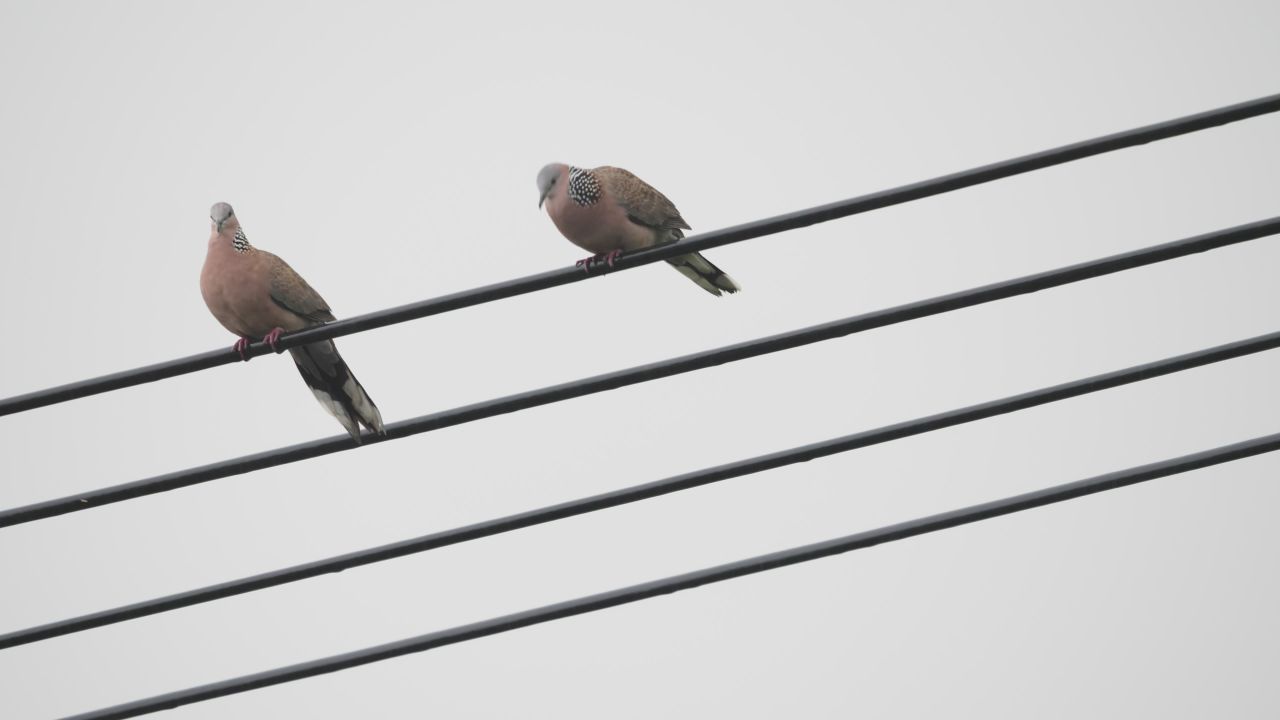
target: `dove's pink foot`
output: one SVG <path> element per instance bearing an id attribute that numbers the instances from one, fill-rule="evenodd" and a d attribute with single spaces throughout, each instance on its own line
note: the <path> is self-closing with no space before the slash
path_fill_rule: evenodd
<path id="1" fill-rule="evenodd" d="M 248 338 L 242 337 L 233 345 L 233 349 L 240 355 L 241 360 L 246 362 L 251 359 L 245 354 L 251 342 Z"/>
<path id="2" fill-rule="evenodd" d="M 607 253 L 594 255 L 590 257 L 579 260 L 575 262 L 575 266 L 582 268 L 584 272 L 589 272 L 591 265 L 603 262 L 612 268 L 616 259 L 622 254 L 622 250 L 614 250 Z"/>
<path id="3" fill-rule="evenodd" d="M 280 327 L 276 327 L 263 337 L 263 342 L 267 344 L 275 353 L 280 353 L 283 351 L 275 346 L 284 330 Z"/>

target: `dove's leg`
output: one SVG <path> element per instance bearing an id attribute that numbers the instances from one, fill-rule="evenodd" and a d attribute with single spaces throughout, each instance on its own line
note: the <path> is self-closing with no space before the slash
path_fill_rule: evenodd
<path id="1" fill-rule="evenodd" d="M 278 353 L 284 352 L 275 346 L 284 330 L 280 327 L 276 327 L 263 337 L 263 342 L 270 346 L 273 352 Z"/>
<path id="2" fill-rule="evenodd" d="M 251 342 L 249 338 L 241 337 L 233 346 L 233 348 L 240 356 L 242 360 L 246 362 L 251 359 L 245 355 L 245 353 Z"/>
<path id="3" fill-rule="evenodd" d="M 582 268 L 584 272 L 587 272 L 593 264 L 597 264 L 602 262 L 606 263 L 609 267 L 613 267 L 615 261 L 622 253 L 621 249 L 616 249 L 607 253 L 599 254 L 576 261 L 575 266 Z"/>

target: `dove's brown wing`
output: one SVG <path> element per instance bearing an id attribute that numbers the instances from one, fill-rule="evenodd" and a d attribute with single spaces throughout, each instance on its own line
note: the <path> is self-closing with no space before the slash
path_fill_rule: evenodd
<path id="1" fill-rule="evenodd" d="M 682 230 L 691 229 L 672 202 L 664 195 L 628 171 L 620 168 L 606 166 L 592 170 L 608 192 L 623 208 L 632 222 L 657 230 L 659 244 L 677 241 L 684 237 Z M 734 280 L 699 253 L 695 252 L 667 259 L 668 263 L 708 292 L 718 296 L 723 292 L 734 293 L 740 289 Z"/>
<path id="2" fill-rule="evenodd" d="M 318 400 L 344 426 L 355 442 L 360 443 L 359 423 L 376 432 L 383 432 L 383 423 L 378 409 L 338 352 L 332 339 L 289 349 L 302 377 Z M 270 265 L 270 298 L 279 306 L 314 323 L 328 322 L 336 319 L 324 299 L 282 259 L 268 253 Z"/>
<path id="3" fill-rule="evenodd" d="M 591 171 L 601 182 L 610 196 L 621 205 L 632 222 L 656 229 L 677 231 L 683 229 L 691 229 L 672 202 L 660 192 L 627 170 L 608 166 L 602 166 Z M 674 237 L 680 237 L 683 233 L 676 233 Z"/>
<path id="4" fill-rule="evenodd" d="M 335 319 L 328 305 L 320 295 L 284 261 L 278 257 L 264 251 L 259 251 L 270 256 L 270 297 L 276 304 L 289 311 L 314 323 L 330 322 Z"/>

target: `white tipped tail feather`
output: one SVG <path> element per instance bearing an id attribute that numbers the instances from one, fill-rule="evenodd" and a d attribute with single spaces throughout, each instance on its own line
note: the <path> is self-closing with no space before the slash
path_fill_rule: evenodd
<path id="1" fill-rule="evenodd" d="M 339 421 L 356 442 L 360 442 L 360 423 L 376 433 L 384 433 L 383 423 L 378 409 L 339 354 L 333 341 L 323 341 L 289 350 L 303 378 L 321 405 Z"/>
<path id="2" fill-rule="evenodd" d="M 739 291 L 741 287 L 729 276 L 699 253 L 695 252 L 666 260 L 674 268 L 704 289 L 716 296 L 721 296 L 722 292 L 731 294 Z"/>

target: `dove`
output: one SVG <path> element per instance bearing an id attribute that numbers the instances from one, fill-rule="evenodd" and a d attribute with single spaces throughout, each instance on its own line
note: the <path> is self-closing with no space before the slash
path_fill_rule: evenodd
<path id="1" fill-rule="evenodd" d="M 232 207 L 220 201 L 210 209 L 212 230 L 200 279 L 200 290 L 208 309 L 221 325 L 240 338 L 233 347 L 246 362 L 249 358 L 244 354 L 253 338 L 260 338 L 274 350 L 282 333 L 297 331 L 334 320 L 335 316 L 321 296 L 283 260 L 271 253 L 251 245 Z M 288 349 L 300 373 L 320 404 L 339 421 L 357 444 L 361 441 L 360 424 L 372 431 L 385 434 L 379 410 L 340 355 L 332 339 Z"/>
<path id="2" fill-rule="evenodd" d="M 558 163 L 543 166 L 537 177 L 540 209 L 545 203 L 548 214 L 557 228 L 570 242 L 595 254 L 576 263 L 587 271 L 593 262 L 606 262 L 611 268 L 620 253 L 679 241 L 690 228 L 672 202 L 661 193 L 627 170 L 608 166 L 586 169 Z M 667 259 L 668 263 L 705 290 L 715 295 L 738 292 L 740 288 L 733 279 L 696 251 Z"/>

